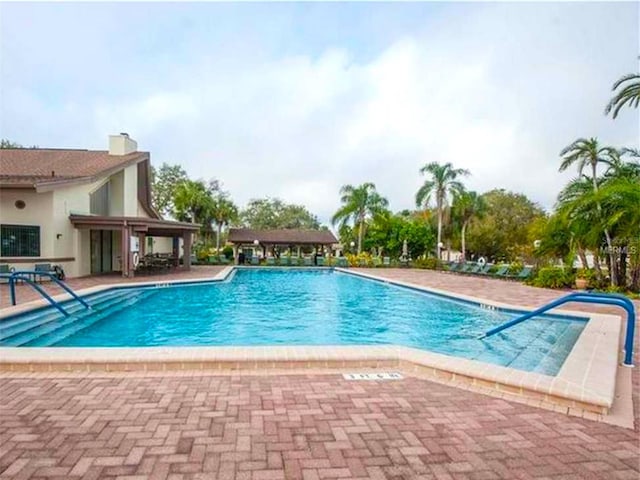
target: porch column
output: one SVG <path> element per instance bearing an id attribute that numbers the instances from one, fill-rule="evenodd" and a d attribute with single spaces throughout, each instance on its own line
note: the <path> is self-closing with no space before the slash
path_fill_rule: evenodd
<path id="1" fill-rule="evenodd" d="M 122 277 L 130 277 L 134 275 L 131 269 L 130 246 L 130 233 L 131 231 L 129 227 L 125 226 L 121 229 L 121 261 Z"/>
<path id="2" fill-rule="evenodd" d="M 239 261 L 238 254 L 238 246 L 237 244 L 233 244 L 232 249 L 233 247 L 233 261 L 235 265 L 238 265 Z"/>
<path id="3" fill-rule="evenodd" d="M 139 234 L 138 232 L 139 244 L 139 255 L 141 258 L 145 256 L 146 252 L 146 233 L 142 232 L 140 232 Z"/>
<path id="4" fill-rule="evenodd" d="M 191 253 L 192 231 L 184 231 L 183 234 L 183 265 L 186 270 L 190 270 L 191 266 Z"/>
<path id="5" fill-rule="evenodd" d="M 297 245 L 297 257 L 300 257 L 301 255 L 301 246 L 299 245 Z"/>

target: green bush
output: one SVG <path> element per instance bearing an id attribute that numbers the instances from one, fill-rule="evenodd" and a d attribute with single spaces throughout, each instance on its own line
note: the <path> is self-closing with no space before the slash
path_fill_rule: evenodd
<path id="1" fill-rule="evenodd" d="M 371 253 L 363 252 L 357 255 L 351 254 L 347 254 L 346 257 L 350 266 L 353 267 L 369 267 L 373 266 L 373 259 Z"/>
<path id="2" fill-rule="evenodd" d="M 416 259 L 413 263 L 413 267 L 423 269 L 438 270 L 443 269 L 443 265 L 441 261 L 434 257 L 430 257 L 426 258 L 422 258 Z"/>
<path id="3" fill-rule="evenodd" d="M 544 267 L 539 270 L 531 283 L 536 287 L 557 289 L 570 287 L 574 284 L 575 276 L 571 269 L 567 269 L 560 267 Z"/>
<path id="4" fill-rule="evenodd" d="M 230 246 L 225 246 L 222 250 L 222 255 L 223 255 L 229 260 L 233 258 L 233 248 Z"/>
<path id="5" fill-rule="evenodd" d="M 516 275 L 521 272 L 524 267 L 524 264 L 520 261 L 513 261 L 509 266 L 507 273 L 510 275 Z"/>

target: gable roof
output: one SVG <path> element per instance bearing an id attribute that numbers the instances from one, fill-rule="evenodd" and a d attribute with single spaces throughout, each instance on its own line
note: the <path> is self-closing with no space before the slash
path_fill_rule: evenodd
<path id="1" fill-rule="evenodd" d="M 125 155 L 110 155 L 108 151 L 69 149 L 26 149 L 0 149 L 0 186 L 4 187 L 25 188 L 34 188 L 86 181 L 93 181 L 128 166 L 150 158 L 148 152 L 135 152 Z"/>
<path id="2" fill-rule="evenodd" d="M 257 239 L 260 243 L 271 244 L 322 244 L 324 245 L 338 243 L 338 241 L 332 232 L 328 230 L 300 230 L 292 229 L 270 230 L 261 230 L 241 228 L 231 228 L 229 231 L 228 240 L 233 243 L 252 243 Z"/>

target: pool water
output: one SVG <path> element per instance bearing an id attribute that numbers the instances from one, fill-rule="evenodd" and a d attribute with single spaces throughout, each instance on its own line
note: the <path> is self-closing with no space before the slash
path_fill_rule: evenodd
<path id="1" fill-rule="evenodd" d="M 53 328 L 52 322 L 11 335 L 11 326 L 7 327 L 0 343 L 26 346 L 123 347 L 165 346 L 352 345 L 396 344 L 553 375 L 557 373 L 585 325 L 585 321 L 556 317 L 540 317 L 527 321 L 488 339 L 477 340 L 479 334 L 514 317 L 516 313 L 489 309 L 473 304 L 329 270 L 261 269 L 240 269 L 230 281 L 159 288 L 117 290 L 101 309 L 96 303 L 96 311 L 90 314 L 80 309 L 68 319 L 59 320 L 60 328 Z"/>

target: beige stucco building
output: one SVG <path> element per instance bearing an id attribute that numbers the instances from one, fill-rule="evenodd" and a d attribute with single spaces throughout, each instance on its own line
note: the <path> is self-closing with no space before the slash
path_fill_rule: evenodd
<path id="1" fill-rule="evenodd" d="M 139 258 L 150 252 L 172 254 L 176 260 L 181 257 L 186 268 L 190 266 L 192 233 L 199 228 L 193 224 L 163 220 L 151 205 L 150 153 L 137 151 L 137 143 L 126 134 L 109 136 L 109 149 L 104 151 L 56 149 L 0 149 L 0 264 L 8 264 L 17 270 L 31 270 L 36 264 L 47 263 L 61 266 L 69 277 L 120 271 L 126 277 L 134 274 Z"/>

